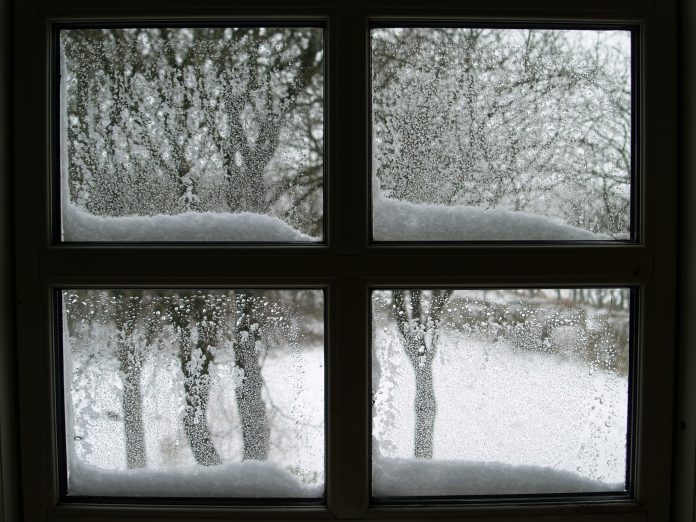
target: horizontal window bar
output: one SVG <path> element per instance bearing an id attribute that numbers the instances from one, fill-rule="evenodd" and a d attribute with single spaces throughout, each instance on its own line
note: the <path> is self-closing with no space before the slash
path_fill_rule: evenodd
<path id="1" fill-rule="evenodd" d="M 511 16 L 538 19 L 551 17 L 599 19 L 606 19 L 608 15 L 628 17 L 648 14 L 654 9 L 650 0 L 618 0 L 608 3 L 601 0 L 560 4 L 551 0 L 532 0 L 522 5 L 511 0 L 499 0 L 494 2 L 483 0 L 468 1 L 465 8 L 453 7 L 451 0 L 436 0 L 427 4 L 417 0 L 404 0 L 396 2 L 392 0 L 353 0 L 339 4 L 344 7 L 362 10 L 376 16 L 385 17 L 389 16 L 404 19 L 416 17 L 427 18 L 462 16 L 464 12 L 471 16 L 481 13 L 496 17 Z M 241 13 L 251 13 L 255 16 L 270 16 L 266 10 L 272 9 L 276 17 L 298 12 L 324 12 L 328 9 L 339 6 L 338 2 L 326 2 L 322 0 L 308 0 L 296 8 L 289 8 L 288 3 L 281 0 L 260 0 L 253 3 L 239 4 L 231 9 L 229 3 L 220 0 L 207 2 L 203 5 L 193 6 L 184 0 L 173 0 L 167 3 L 165 8 L 155 0 L 140 2 L 136 0 L 125 0 L 116 8 L 110 9 L 100 6 L 97 10 L 89 0 L 41 0 L 38 4 L 38 12 L 54 14 L 79 10 L 81 17 L 123 16 L 124 12 L 136 13 L 140 17 L 152 14 L 192 17 L 219 16 L 237 16 Z"/>
<path id="2" fill-rule="evenodd" d="M 401 249 L 390 253 L 381 252 L 363 256 L 337 256 L 325 251 L 314 254 L 259 252 L 238 255 L 232 252 L 212 249 L 93 249 L 53 248 L 45 251 L 41 257 L 41 276 L 44 282 L 54 286 L 96 284 L 159 286 L 169 284 L 217 284 L 266 285 L 284 281 L 293 285 L 303 284 L 320 285 L 339 277 L 355 277 L 373 281 L 383 279 L 396 284 L 421 284 L 427 281 L 448 281 L 452 284 L 474 285 L 484 280 L 489 284 L 578 283 L 640 283 L 652 278 L 653 262 L 649 250 L 637 246 L 618 249 L 501 249 L 496 253 L 483 249 L 464 254 L 462 250 L 449 251 L 435 250 L 406 253 Z"/>

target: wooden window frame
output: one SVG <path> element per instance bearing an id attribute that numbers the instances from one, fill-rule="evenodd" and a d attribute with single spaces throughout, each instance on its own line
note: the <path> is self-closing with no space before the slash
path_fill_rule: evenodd
<path id="1" fill-rule="evenodd" d="M 304 1 L 293 6 L 280 0 L 203 0 L 195 7 L 183 0 L 124 0 L 97 4 L 81 0 L 15 1 L 15 65 L 15 220 L 18 386 L 24 521 L 123 520 L 221 520 L 333 519 L 562 520 L 667 521 L 670 512 L 675 358 L 677 183 L 677 60 L 673 40 L 676 29 L 676 1 L 637 0 L 536 0 L 402 1 L 384 0 Z M 69 22 L 171 21 L 308 20 L 324 22 L 326 49 L 326 244 L 313 246 L 60 244 L 53 242 L 51 118 L 51 35 L 53 24 Z M 639 164 L 639 241 L 633 243 L 565 244 L 372 244 L 369 239 L 369 24 L 382 20 L 414 20 L 602 24 L 630 24 L 639 27 L 641 55 L 639 141 L 635 157 Z M 309 287 L 326 289 L 327 387 L 327 490 L 325 506 L 191 506 L 76 504 L 61 502 L 59 491 L 57 380 L 54 291 L 61 288 L 176 287 L 206 288 L 235 287 Z M 371 503 L 369 481 L 370 432 L 370 343 L 369 292 L 374 287 L 528 287 L 631 286 L 639 296 L 636 350 L 638 361 L 633 497 L 625 499 L 487 502 L 458 504 L 378 506 Z"/>

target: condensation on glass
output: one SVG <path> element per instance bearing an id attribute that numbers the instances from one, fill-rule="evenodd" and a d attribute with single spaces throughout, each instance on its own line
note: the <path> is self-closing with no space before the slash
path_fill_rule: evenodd
<path id="1" fill-rule="evenodd" d="M 626 492 L 629 374 L 630 289 L 620 288 L 580 288 L 574 289 L 439 290 L 375 290 L 372 294 L 372 494 L 376 498 Z"/>
<path id="2" fill-rule="evenodd" d="M 60 69 L 60 150 L 61 236 L 64 241 L 176 241 L 317 242 L 323 238 L 324 62 L 322 29 L 307 27 L 196 27 L 172 28 L 62 29 L 59 33 Z"/>
<path id="3" fill-rule="evenodd" d="M 324 375 L 323 292 L 319 290 L 79 290 L 62 290 L 62 340 L 68 496 L 278 498 L 320 498 L 324 491 Z"/>
<path id="4" fill-rule="evenodd" d="M 631 240 L 631 151 L 632 133 L 631 30 L 576 30 L 406 27 L 371 30 L 372 88 L 372 235 L 376 241 L 430 241 Z"/>

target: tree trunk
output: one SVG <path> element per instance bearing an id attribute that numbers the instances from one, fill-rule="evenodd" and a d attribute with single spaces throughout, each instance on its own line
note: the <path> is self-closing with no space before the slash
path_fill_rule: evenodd
<path id="1" fill-rule="evenodd" d="M 242 382 L 237 385 L 235 392 L 236 400 L 242 426 L 243 448 L 243 460 L 267 460 L 270 443 L 270 428 L 266 411 L 266 406 L 261 396 L 263 381 L 256 344 L 259 339 L 259 328 L 254 316 L 253 295 L 248 291 L 241 290 L 237 293 L 235 301 L 237 310 L 237 332 L 235 346 L 235 358 L 237 367 L 243 372 Z"/>
<path id="2" fill-rule="evenodd" d="M 417 458 L 425 458 L 430 459 L 433 455 L 433 437 L 435 424 L 436 408 L 435 396 L 433 383 L 432 358 L 429 363 L 422 366 L 414 368 L 416 379 L 415 412 L 416 417 L 415 422 L 414 455 Z"/>
<path id="3" fill-rule="evenodd" d="M 118 357 L 123 385 L 122 404 L 126 444 L 126 460 L 128 469 L 142 468 L 146 466 L 144 427 L 142 413 L 141 370 L 142 360 L 132 337 L 140 306 L 139 300 L 130 296 L 121 295 L 117 319 L 117 325 L 119 330 L 118 349 Z"/>
<path id="4" fill-rule="evenodd" d="M 210 388 L 209 367 L 212 357 L 208 346 L 214 334 L 208 331 L 203 321 L 198 321 L 198 338 L 196 344 L 196 354 L 192 350 L 192 335 L 189 317 L 185 317 L 180 308 L 172 313 L 175 322 L 180 345 L 179 352 L 181 369 L 184 376 L 184 383 L 186 407 L 183 418 L 184 429 L 195 460 L 200 465 L 209 466 L 222 464 L 222 460 L 215 448 L 207 421 L 207 411 Z M 197 308 L 197 302 L 192 307 Z"/>
<path id="5" fill-rule="evenodd" d="M 185 383 L 186 403 L 186 408 L 183 419 L 185 432 L 195 460 L 198 465 L 210 466 L 222 464 L 222 460 L 217 451 L 214 445 L 206 417 L 209 392 L 208 385 L 192 384 Z"/>
<path id="6" fill-rule="evenodd" d="M 126 451 L 127 467 L 130 469 L 146 467 L 145 451 L 144 430 L 142 415 L 142 395 L 140 382 L 141 376 L 141 359 L 135 352 L 134 346 L 130 339 L 124 337 L 119 340 L 119 355 L 120 369 L 122 373 L 123 389 L 122 402 L 126 442 Z"/>

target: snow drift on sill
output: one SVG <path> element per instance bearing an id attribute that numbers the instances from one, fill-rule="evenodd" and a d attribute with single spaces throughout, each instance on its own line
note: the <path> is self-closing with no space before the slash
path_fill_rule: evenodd
<path id="1" fill-rule="evenodd" d="M 72 204 L 63 204 L 62 215 L 63 241 L 122 241 L 126 242 L 161 241 L 239 241 L 262 242 L 317 242 L 319 239 L 300 232 L 278 218 L 268 215 L 249 213 L 235 213 L 189 212 L 173 215 L 108 217 L 96 216 L 78 208 Z"/>
<path id="2" fill-rule="evenodd" d="M 625 488 L 623 483 L 605 483 L 585 478 L 569 472 L 546 467 L 525 465 L 519 466 L 495 462 L 428 460 L 379 457 L 373 463 L 373 497 L 413 496 L 485 495 L 502 494 L 542 494 L 565 493 L 623 492 Z"/>
<path id="3" fill-rule="evenodd" d="M 612 240 L 609 235 L 600 235 L 559 222 L 549 217 L 521 212 L 514 212 L 502 209 L 485 210 L 480 208 L 464 206 L 451 206 L 432 204 L 418 204 L 387 198 L 377 186 L 373 191 L 373 238 L 378 241 L 461 241 L 540 240 Z"/>
<path id="4" fill-rule="evenodd" d="M 323 493 L 323 484 L 315 485 L 307 485 L 302 483 L 285 469 L 272 462 L 246 461 L 239 463 L 228 463 L 216 466 L 194 466 L 170 468 L 165 470 L 139 469 L 125 470 L 107 470 L 81 462 L 73 462 L 70 467 L 68 482 L 69 495 L 76 496 L 181 497 L 271 498 L 320 498 Z"/>
<path id="5" fill-rule="evenodd" d="M 624 483 L 607 483 L 585 478 L 570 472 L 539 466 L 516 466 L 499 462 L 485 462 L 454 460 L 425 460 L 378 457 L 372 464 L 372 494 L 376 497 L 472 495 L 504 495 L 523 494 L 624 492 Z"/>

